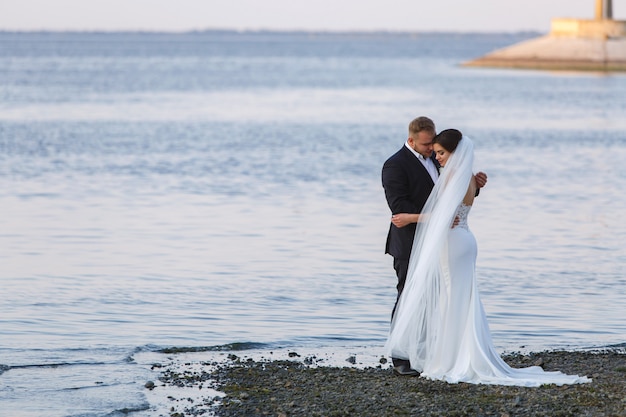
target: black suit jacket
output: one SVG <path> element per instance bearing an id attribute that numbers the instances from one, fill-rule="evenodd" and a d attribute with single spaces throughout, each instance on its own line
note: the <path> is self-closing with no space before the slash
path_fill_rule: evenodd
<path id="1" fill-rule="evenodd" d="M 434 186 L 432 179 L 424 166 L 418 159 L 405 145 L 400 150 L 390 157 L 384 164 L 382 170 L 382 182 L 387 202 L 392 214 L 403 213 L 420 213 Z M 394 258 L 409 259 L 417 224 L 413 223 L 399 229 L 391 223 L 387 238 L 385 252 L 391 254 Z M 435 166 L 439 168 L 438 162 L 431 156 Z"/>

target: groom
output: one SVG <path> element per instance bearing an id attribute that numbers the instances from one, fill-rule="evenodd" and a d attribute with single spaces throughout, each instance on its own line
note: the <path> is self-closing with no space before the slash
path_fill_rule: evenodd
<path id="1" fill-rule="evenodd" d="M 409 125 L 409 136 L 404 146 L 384 163 L 382 170 L 382 183 L 388 205 L 393 214 L 386 242 L 386 252 L 394 257 L 393 265 L 398 279 L 397 290 L 398 294 L 392 313 L 393 318 L 399 298 L 405 284 L 418 217 L 431 192 L 438 177 L 439 164 L 434 157 L 433 150 L 433 139 L 436 134 L 434 122 L 430 118 L 422 116 L 413 120 Z M 392 357 L 395 374 L 411 376 L 420 374 L 411 368 L 409 361 Z M 484 173 L 478 173 L 475 178 L 479 189 L 486 184 L 487 178 Z"/>

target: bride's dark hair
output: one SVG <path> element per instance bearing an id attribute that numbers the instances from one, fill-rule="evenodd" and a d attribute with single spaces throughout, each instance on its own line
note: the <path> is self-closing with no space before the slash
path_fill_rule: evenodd
<path id="1" fill-rule="evenodd" d="M 459 130 L 455 129 L 447 129 L 442 131 L 433 138 L 433 143 L 437 143 L 441 145 L 447 151 L 452 153 L 456 149 L 458 144 L 462 138 L 462 134 Z"/>

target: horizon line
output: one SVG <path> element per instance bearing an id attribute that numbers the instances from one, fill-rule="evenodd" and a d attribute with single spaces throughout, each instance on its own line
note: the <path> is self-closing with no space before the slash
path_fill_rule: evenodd
<path id="1" fill-rule="evenodd" d="M 471 34 L 486 35 L 519 34 L 541 34 L 545 32 L 534 30 L 513 30 L 507 31 L 503 30 L 495 31 L 467 30 L 414 30 L 366 29 L 357 29 L 353 30 L 347 29 L 342 30 L 310 29 L 247 29 L 225 28 L 189 29 L 181 30 L 151 29 L 6 29 L 0 28 L 0 33 L 8 33 L 33 34 L 38 33 L 42 34 L 47 33 L 60 34 L 65 33 L 82 34 L 171 34 L 175 35 L 209 33 L 222 33 L 245 34 L 263 33 L 268 34 L 309 34 L 332 35 L 405 35 L 428 34 Z"/>

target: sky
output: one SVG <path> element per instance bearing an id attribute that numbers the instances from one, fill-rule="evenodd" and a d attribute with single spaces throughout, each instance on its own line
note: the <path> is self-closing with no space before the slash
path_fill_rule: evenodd
<path id="1" fill-rule="evenodd" d="M 338 0 L 0 0 L 0 30 L 105 30 L 182 31 L 216 29 L 257 30 L 354 31 L 412 31 L 505 32 L 529 31 L 549 32 L 551 18 L 567 17 L 593 19 L 596 0 Z M 626 0 L 613 0 L 613 18 L 626 20 Z"/>

